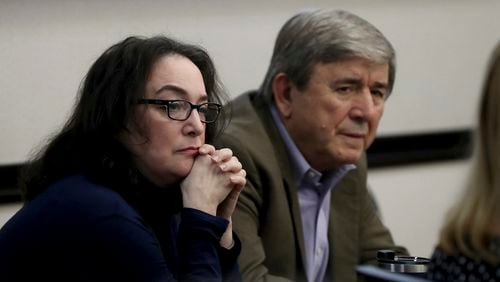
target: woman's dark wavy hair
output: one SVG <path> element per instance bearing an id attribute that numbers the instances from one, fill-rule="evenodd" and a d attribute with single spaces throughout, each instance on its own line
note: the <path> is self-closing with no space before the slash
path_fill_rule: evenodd
<path id="1" fill-rule="evenodd" d="M 63 127 L 33 159 L 26 167 L 21 176 L 20 183 L 24 198 L 29 201 L 44 190 L 48 185 L 62 178 L 73 174 L 84 173 L 98 180 L 104 177 L 114 177 L 133 182 L 136 177 L 135 170 L 130 158 L 130 154 L 117 139 L 118 134 L 124 131 L 128 122 L 132 120 L 137 99 L 144 95 L 146 83 L 154 64 L 163 56 L 176 54 L 186 57 L 198 67 L 202 74 L 209 101 L 223 104 L 226 100 L 213 63 L 206 51 L 197 46 L 187 44 L 162 36 L 148 38 L 130 37 L 110 47 L 96 60 L 89 70 L 80 87 L 79 96 L 72 115 Z M 226 125 L 224 110 L 216 123 L 206 124 L 206 142 L 210 143 Z"/>

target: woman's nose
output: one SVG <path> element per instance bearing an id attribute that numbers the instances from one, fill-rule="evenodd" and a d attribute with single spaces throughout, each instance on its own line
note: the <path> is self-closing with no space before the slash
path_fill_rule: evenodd
<path id="1" fill-rule="evenodd" d="M 201 120 L 200 114 L 199 113 L 197 109 L 193 109 L 191 112 L 190 116 L 188 118 L 185 122 L 186 123 L 184 127 L 185 134 L 187 134 L 197 136 L 203 133 L 204 133 L 205 128 L 204 124 Z"/>

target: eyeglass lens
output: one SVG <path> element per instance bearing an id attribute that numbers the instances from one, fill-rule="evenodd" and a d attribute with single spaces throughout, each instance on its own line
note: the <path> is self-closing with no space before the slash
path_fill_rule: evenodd
<path id="1" fill-rule="evenodd" d="M 193 108 L 198 110 L 199 115 L 202 122 L 212 122 L 216 120 L 218 116 L 219 112 L 219 108 L 217 105 L 206 103 L 198 105 L 194 105 L 186 101 L 171 101 L 166 108 L 170 118 L 178 120 L 184 120 L 188 119 L 190 115 Z"/>

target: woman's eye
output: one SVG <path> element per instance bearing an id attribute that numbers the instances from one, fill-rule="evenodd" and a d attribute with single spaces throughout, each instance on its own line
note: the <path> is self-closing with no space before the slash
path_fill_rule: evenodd
<path id="1" fill-rule="evenodd" d="M 169 106 L 169 110 L 172 111 L 177 111 L 182 109 L 182 105 L 180 103 L 174 102 L 172 103 L 170 103 Z"/>

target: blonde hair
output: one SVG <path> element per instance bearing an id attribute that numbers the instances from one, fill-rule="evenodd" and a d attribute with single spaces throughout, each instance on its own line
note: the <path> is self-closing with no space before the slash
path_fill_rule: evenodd
<path id="1" fill-rule="evenodd" d="M 439 246 L 446 252 L 450 254 L 462 253 L 472 258 L 481 259 L 494 264 L 500 262 L 500 258 L 491 251 L 490 244 L 493 234 L 492 226 L 500 227 L 500 41 L 492 54 L 482 91 L 482 98 L 479 111 L 479 131 L 477 137 L 477 149 L 476 164 L 473 168 L 469 182 L 462 197 L 449 212 L 446 223 L 441 231 Z M 500 235 L 497 230 L 496 236 Z"/>

